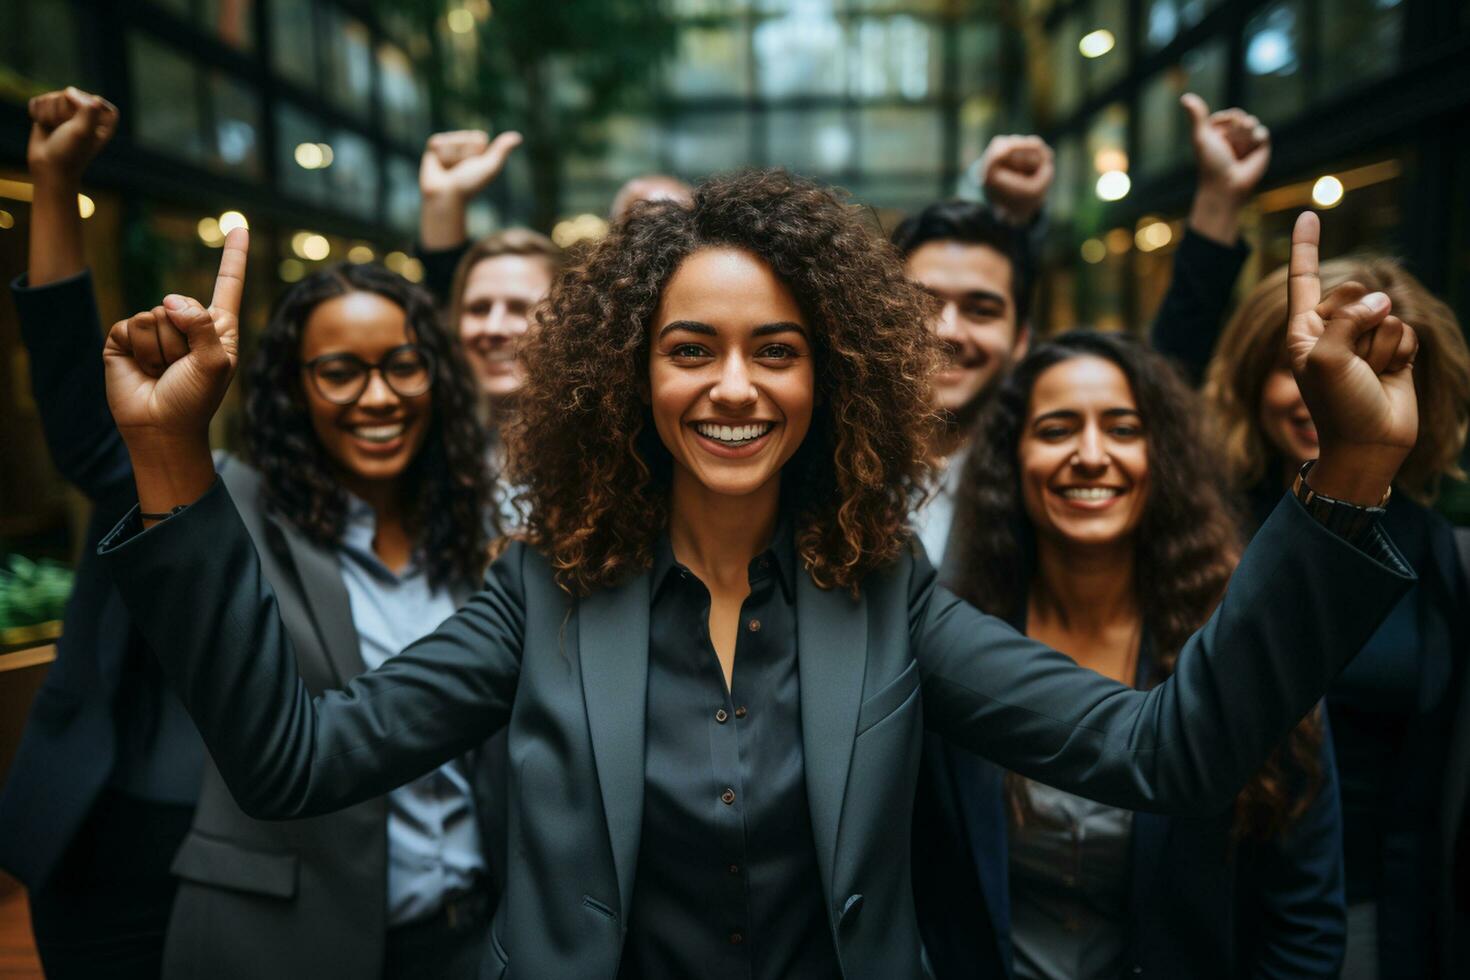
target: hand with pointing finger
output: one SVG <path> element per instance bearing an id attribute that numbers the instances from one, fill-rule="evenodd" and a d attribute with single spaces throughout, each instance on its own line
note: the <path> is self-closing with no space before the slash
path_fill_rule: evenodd
<path id="1" fill-rule="evenodd" d="M 1413 329 L 1392 314 L 1387 294 L 1368 293 L 1357 283 L 1347 283 L 1323 297 L 1318 273 L 1320 225 L 1317 215 L 1307 211 L 1299 217 L 1292 236 L 1287 347 L 1293 372 L 1317 430 L 1321 455 L 1310 476 L 1310 485 L 1318 492 L 1364 506 L 1377 504 L 1415 443 L 1418 431 L 1417 403 L 1411 370 L 1418 343 Z"/>
<path id="2" fill-rule="evenodd" d="M 230 231 L 225 243 L 213 297 L 207 308 L 192 298 L 170 295 L 162 305 L 113 324 L 103 349 L 108 400 L 115 423 L 137 462 L 139 455 L 152 459 L 178 451 L 195 452 L 202 446 L 207 459 L 209 425 L 232 379 L 238 359 L 239 316 L 249 234 L 244 228 Z"/>
<path id="3" fill-rule="evenodd" d="M 1271 150 L 1269 131 L 1256 117 L 1238 108 L 1230 108 L 1211 113 L 1205 101 L 1197 94 L 1187 93 L 1179 100 L 1191 119 L 1190 135 L 1198 170 L 1198 183 L 1188 223 L 1193 230 L 1218 243 L 1229 246 L 1238 240 L 1240 211 L 1263 177 L 1269 163 Z"/>

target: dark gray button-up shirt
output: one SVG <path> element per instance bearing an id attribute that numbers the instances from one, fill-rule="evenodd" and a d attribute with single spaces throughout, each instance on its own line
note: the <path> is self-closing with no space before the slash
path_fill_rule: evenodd
<path id="1" fill-rule="evenodd" d="M 666 534 L 660 543 L 652 578 L 643 829 L 629 927 L 620 974 L 622 978 L 836 978 L 841 976 L 825 909 L 806 794 L 797 661 L 794 551 L 789 527 L 781 527 L 772 548 L 750 563 L 750 594 L 742 605 L 732 685 L 729 692 L 708 633 L 709 592 L 700 580 L 675 561 Z"/>

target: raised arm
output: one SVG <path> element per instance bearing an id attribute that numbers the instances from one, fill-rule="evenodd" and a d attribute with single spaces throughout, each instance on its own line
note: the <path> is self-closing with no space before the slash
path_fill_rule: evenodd
<path id="1" fill-rule="evenodd" d="M 242 229 L 229 233 L 210 307 L 183 296 L 168 296 L 162 306 L 117 323 L 108 336 L 105 356 L 109 402 L 132 459 L 142 513 L 130 513 L 99 549 L 132 616 L 203 736 L 223 777 L 243 809 L 260 818 L 294 818 L 338 809 L 401 785 L 482 742 L 506 722 L 518 677 L 524 616 L 520 580 L 523 549 L 514 549 L 492 568 L 482 591 L 436 631 L 375 671 L 356 677 L 346 688 L 311 699 L 297 673 L 292 646 L 248 533 L 214 472 L 207 439 L 209 421 L 227 389 L 237 360 L 237 318 L 245 273 L 247 233 Z"/>
<path id="2" fill-rule="evenodd" d="M 421 209 L 420 213 L 419 256 L 424 263 L 426 285 L 440 304 L 448 304 L 455 269 L 468 244 L 466 214 L 469 203 L 499 175 L 509 155 L 522 141 L 521 135 L 513 131 L 502 132 L 492 140 L 486 132 L 469 130 L 435 133 L 428 139 L 421 159 L 420 174 Z"/>
<path id="3" fill-rule="evenodd" d="M 910 589 L 914 647 L 923 677 L 925 718 L 950 740 L 1039 781 L 1131 809 L 1211 812 L 1226 805 L 1272 749 L 1314 704 L 1343 665 L 1360 649 L 1414 578 L 1375 523 L 1367 523 L 1349 540 L 1326 528 L 1293 497 L 1283 501 L 1249 546 L 1215 615 L 1185 645 L 1172 678 L 1147 693 L 1105 679 L 966 606 L 933 582 L 933 571 L 922 563 Z M 1319 425 L 1321 455 L 1307 483 L 1318 494 L 1370 509 L 1380 503 L 1418 431 L 1411 367 L 1416 348 L 1414 333 L 1389 313 L 1388 298 L 1378 293 L 1333 308 L 1325 315 L 1317 275 L 1318 219 L 1308 212 L 1299 219 L 1293 241 L 1288 348 L 1302 394 Z"/>
<path id="4" fill-rule="evenodd" d="M 1255 117 L 1236 107 L 1211 113 L 1200 96 L 1188 92 L 1180 101 L 1190 118 L 1190 134 L 1199 177 L 1184 236 L 1175 254 L 1171 281 L 1153 325 L 1153 346 L 1181 363 L 1195 382 L 1201 380 L 1221 329 L 1232 290 L 1249 251 L 1239 237 L 1240 213 L 1264 174 L 1270 158 L 1270 132 Z"/>
<path id="5" fill-rule="evenodd" d="M 31 98 L 29 108 L 32 124 L 26 155 L 33 186 L 27 275 L 15 281 L 12 290 L 29 359 L 32 388 L 52 460 L 64 477 L 94 501 L 123 489 L 130 490 L 131 479 L 126 452 L 107 408 L 100 358 L 101 334 L 91 279 L 86 273 L 78 199 L 81 177 L 87 165 L 115 132 L 118 111 L 102 98 L 70 88 Z"/>

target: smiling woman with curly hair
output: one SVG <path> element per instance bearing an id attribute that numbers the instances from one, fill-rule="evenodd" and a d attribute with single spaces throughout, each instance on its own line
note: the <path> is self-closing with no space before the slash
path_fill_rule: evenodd
<path id="1" fill-rule="evenodd" d="M 934 301 L 903 275 L 892 251 L 828 191 L 771 171 L 699 187 L 692 208 L 673 202 L 649 203 L 574 260 L 555 286 L 524 358 L 530 371 L 519 424 L 509 434 L 513 481 L 523 486 L 530 511 L 526 538 L 550 559 L 564 588 L 583 595 L 651 565 L 658 533 L 668 524 L 671 457 L 653 426 L 648 405 L 650 324 L 669 280 L 685 259 L 703 249 L 735 249 L 758 257 L 786 285 L 812 330 L 811 353 L 817 390 L 810 431 L 782 473 L 782 486 L 795 509 L 798 557 L 819 585 L 854 590 L 866 574 L 896 558 L 908 535 L 905 521 L 928 479 L 927 440 L 932 429 L 930 377 L 937 366 L 937 345 L 923 325 Z"/>
<path id="2" fill-rule="evenodd" d="M 508 876 L 481 977 L 721 977 L 914 980 L 925 975 L 911 880 L 911 819 L 924 726 L 1018 773 L 1122 807 L 1206 811 L 1225 805 L 1401 591 L 1404 574 L 1370 524 L 1360 550 L 1288 500 L 1255 544 L 1213 621 L 1183 644 L 1173 675 L 1146 693 L 1101 677 L 946 592 L 903 523 L 927 477 L 928 375 L 936 363 L 922 294 L 904 281 L 896 254 L 834 193 L 777 171 L 712 178 L 686 207 L 667 204 L 637 208 L 564 273 L 529 348 L 522 420 L 511 439 L 527 530 L 493 562 L 480 592 L 436 632 L 339 690 L 312 697 L 300 681 L 250 541 L 196 441 L 231 375 L 229 304 L 186 318 L 187 354 L 114 328 L 109 392 L 151 526 L 121 525 L 104 546 L 119 588 L 244 808 L 279 820 L 334 810 L 410 779 L 508 727 Z M 1339 388 L 1302 366 L 1324 418 L 1393 396 L 1377 384 Z M 1376 452 L 1413 437 L 1395 429 L 1368 433 Z M 1321 342 L 1323 356 L 1356 358 L 1337 331 Z M 1349 439 L 1325 476 L 1362 463 Z"/>

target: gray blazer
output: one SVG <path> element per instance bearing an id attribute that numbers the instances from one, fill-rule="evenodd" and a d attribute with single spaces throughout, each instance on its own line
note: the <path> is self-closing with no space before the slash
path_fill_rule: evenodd
<path id="1" fill-rule="evenodd" d="M 168 978 L 307 980 L 335 976 L 373 979 L 382 973 L 386 925 L 387 809 L 381 794 L 333 813 L 287 821 L 264 821 L 249 816 L 237 805 L 215 765 L 206 758 L 201 794 L 193 824 L 171 867 L 180 882 L 166 936 L 163 975 Z M 291 524 L 263 511 L 260 474 L 243 463 L 224 456 L 216 461 L 223 482 L 238 503 L 241 521 L 259 557 L 259 571 L 269 583 L 294 654 L 294 668 L 312 694 L 341 687 L 365 670 L 336 553 L 310 541 Z M 467 753 L 493 893 L 504 880 L 505 790 L 504 737 Z M 454 598 L 461 603 L 470 592 L 462 588 Z"/>
<path id="2" fill-rule="evenodd" d="M 291 634 L 229 495 L 218 485 L 185 511 L 142 533 L 134 516 L 121 523 L 100 547 L 129 609 L 157 652 L 243 810 L 264 819 L 302 819 L 371 799 L 509 727 L 508 875 L 481 977 L 613 979 L 618 971 L 639 852 L 642 821 L 649 592 L 647 573 L 578 601 L 557 588 L 545 558 L 517 544 L 490 567 L 482 590 L 438 630 L 378 668 L 314 698 L 296 673 Z M 1372 541 L 1378 561 L 1328 532 L 1288 498 L 1251 546 L 1215 616 L 1187 643 L 1172 679 L 1146 693 L 1109 681 L 974 609 L 936 585 L 934 571 L 919 550 L 870 575 L 856 598 L 799 579 L 796 607 L 803 747 L 812 830 L 835 949 L 847 977 L 892 980 L 924 976 L 910 875 L 911 816 L 924 726 L 1012 770 L 1120 807 L 1209 814 L 1224 807 L 1414 580 L 1385 538 Z"/>

